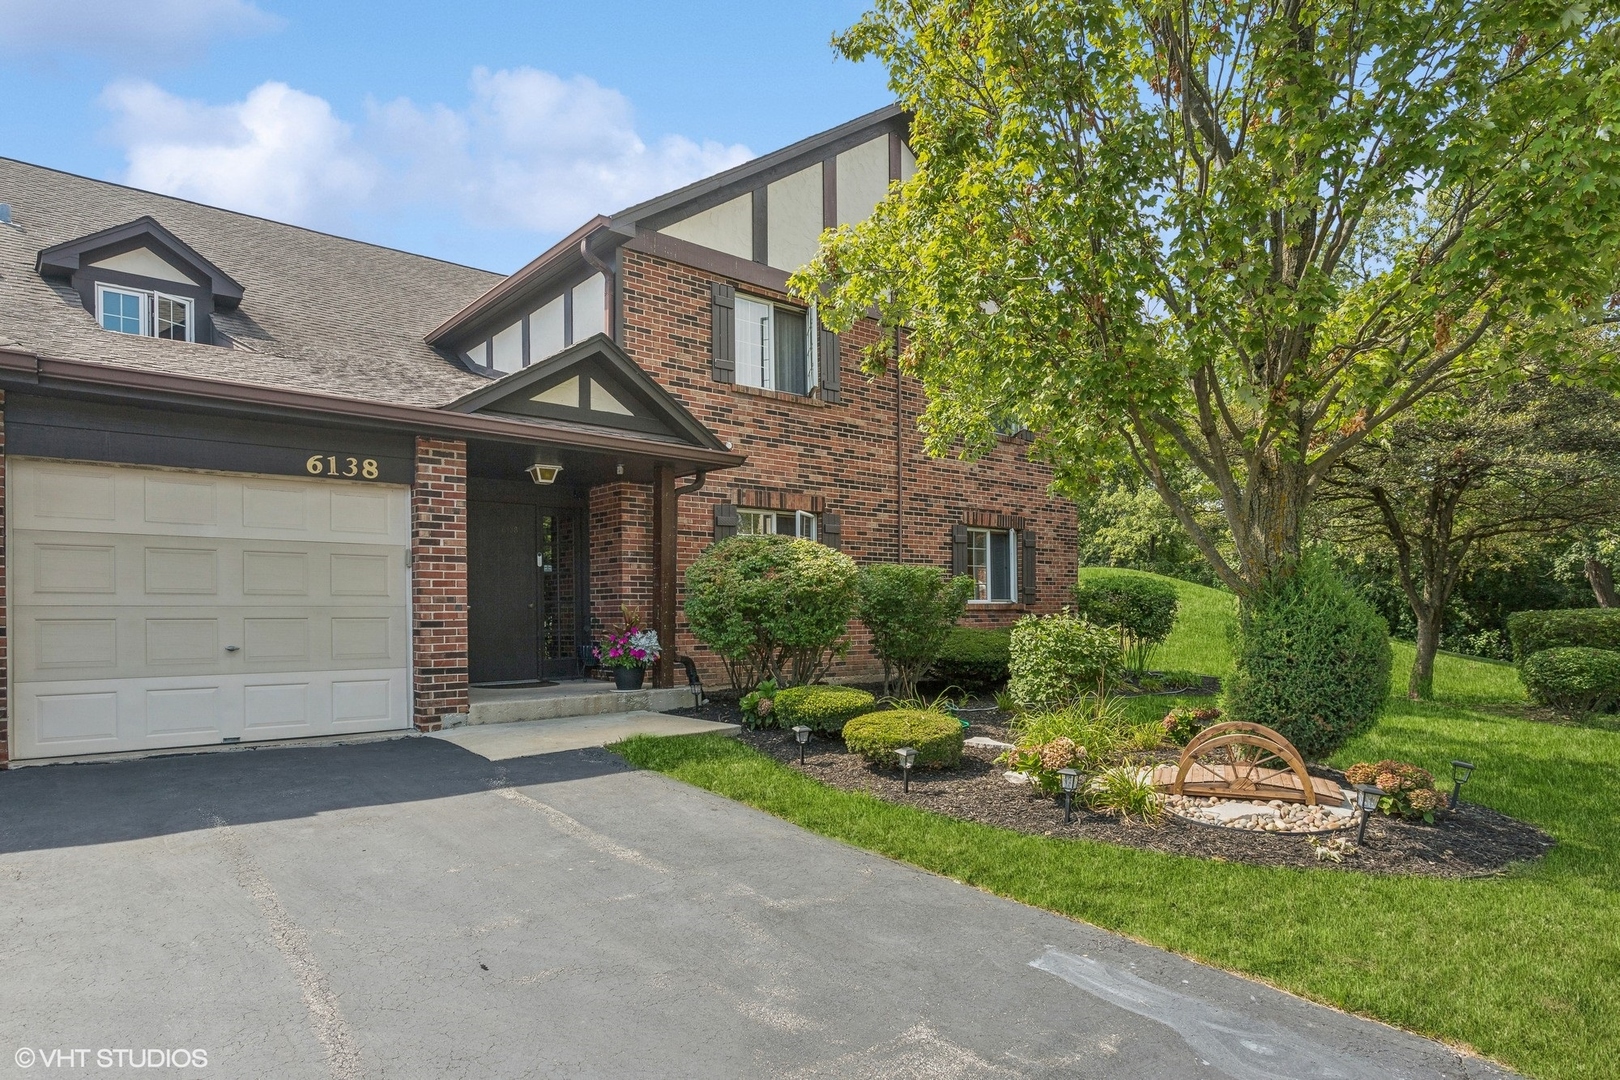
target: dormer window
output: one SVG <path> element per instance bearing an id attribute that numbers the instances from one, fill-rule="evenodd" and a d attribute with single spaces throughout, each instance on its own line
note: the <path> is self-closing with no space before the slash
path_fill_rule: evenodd
<path id="1" fill-rule="evenodd" d="M 104 329 L 119 333 L 189 342 L 194 340 L 193 302 L 189 299 L 165 294 L 97 284 L 96 300 L 98 321 Z"/>

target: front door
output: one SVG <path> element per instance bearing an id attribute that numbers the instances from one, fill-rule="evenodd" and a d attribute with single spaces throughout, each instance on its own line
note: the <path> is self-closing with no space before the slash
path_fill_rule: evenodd
<path id="1" fill-rule="evenodd" d="M 575 648 L 577 524 L 574 512 L 519 502 L 469 502 L 468 565 L 469 634 L 469 681 L 476 684 L 521 684 L 577 674 L 578 664 Z"/>

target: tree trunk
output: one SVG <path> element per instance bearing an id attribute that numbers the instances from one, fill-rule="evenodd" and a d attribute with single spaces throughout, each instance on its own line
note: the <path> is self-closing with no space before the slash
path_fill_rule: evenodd
<path id="1" fill-rule="evenodd" d="M 1612 569 L 1605 563 L 1595 558 L 1587 558 L 1584 565 L 1585 575 L 1600 606 L 1604 608 L 1613 608 L 1620 607 L 1620 600 L 1617 596 Z"/>
<path id="2" fill-rule="evenodd" d="M 1443 605 L 1419 611 L 1414 604 L 1414 613 L 1416 620 L 1416 651 L 1409 679 L 1408 698 L 1412 700 L 1428 700 L 1433 698 L 1433 669 L 1438 647 L 1443 617 Z"/>
<path id="3" fill-rule="evenodd" d="M 1296 464 L 1268 454 L 1257 462 L 1245 485 L 1243 505 L 1239 514 L 1227 514 L 1241 562 L 1241 572 L 1251 588 L 1258 588 L 1268 581 L 1291 576 L 1297 568 L 1303 547 L 1304 513 L 1308 489 L 1307 471 Z"/>

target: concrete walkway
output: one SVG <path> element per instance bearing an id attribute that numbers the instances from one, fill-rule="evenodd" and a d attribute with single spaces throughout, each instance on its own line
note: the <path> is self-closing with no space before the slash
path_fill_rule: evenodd
<path id="1" fill-rule="evenodd" d="M 432 737 L 457 745 L 490 761 L 498 761 L 566 751 L 605 746 L 639 734 L 662 736 L 715 733 L 734 735 L 741 729 L 736 725 L 640 710 L 589 716 L 520 722 L 468 725 L 434 733 Z"/>
<path id="2" fill-rule="evenodd" d="M 490 761 L 446 740 L 418 738 L 382 743 L 30 769 L 0 776 L 0 1076 L 121 1074 L 95 1065 L 98 1051 L 205 1050 L 206 1070 L 158 1070 L 158 1074 L 244 1078 L 641 1077 L 936 1078 L 1103 1077 L 1125 1080 L 1434 1080 L 1507 1075 L 1433 1042 L 1335 1012 L 1155 949 L 862 852 L 657 775 L 630 771 L 601 749 Z M 42 1053 L 87 1050 L 86 1067 L 44 1068 Z"/>

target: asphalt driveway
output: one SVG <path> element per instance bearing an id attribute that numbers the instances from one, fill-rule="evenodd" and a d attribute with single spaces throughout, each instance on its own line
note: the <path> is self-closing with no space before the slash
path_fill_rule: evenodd
<path id="1" fill-rule="evenodd" d="M 284 749 L 17 770 L 0 776 L 0 1076 L 123 1074 L 279 1078 L 601 1076 L 624 1077 L 1080 1077 L 1263 1080 L 1501 1077 L 1505 1072 L 1430 1043 L 835 843 L 657 775 L 633 772 L 606 751 L 582 751 L 493 763 L 439 740 L 415 738 L 360 746 Z"/>

